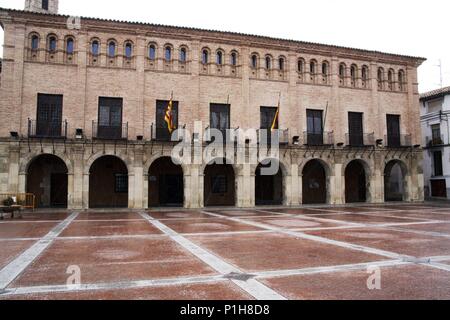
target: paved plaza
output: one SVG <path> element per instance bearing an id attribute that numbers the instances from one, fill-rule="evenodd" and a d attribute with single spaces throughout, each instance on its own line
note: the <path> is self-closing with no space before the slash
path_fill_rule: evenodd
<path id="1" fill-rule="evenodd" d="M 6 219 L 0 222 L 0 299 L 197 299 L 201 300 L 220 299 L 450 299 L 450 205 L 437 203 L 424 204 L 370 205 L 339 207 L 269 208 L 262 207 L 250 210 L 226 209 L 148 211 L 40 211 L 24 214 L 22 219 Z"/>

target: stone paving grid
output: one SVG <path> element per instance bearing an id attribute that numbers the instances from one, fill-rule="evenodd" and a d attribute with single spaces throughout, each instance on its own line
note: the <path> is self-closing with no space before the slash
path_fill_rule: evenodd
<path id="1" fill-rule="evenodd" d="M 7 247 L 0 254 L 0 299 L 192 299 L 196 300 L 221 299 L 450 299 L 450 205 L 405 204 L 384 206 L 371 205 L 342 207 L 282 208 L 261 208 L 249 210 L 230 209 L 186 211 L 180 210 L 141 212 L 40 212 L 27 215 L 21 220 L 0 220 L 0 245 Z M 377 267 L 381 269 L 382 290 L 368 290 L 369 268 Z M 67 286 L 67 267 L 75 265 L 80 267 L 82 281 L 80 286 Z"/>

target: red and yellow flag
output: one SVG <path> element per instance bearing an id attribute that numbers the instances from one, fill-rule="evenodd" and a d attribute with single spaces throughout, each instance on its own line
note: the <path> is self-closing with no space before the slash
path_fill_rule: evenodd
<path id="1" fill-rule="evenodd" d="M 173 113 L 172 115 L 173 107 L 173 102 L 172 97 L 171 99 L 166 110 L 165 117 L 165 121 L 167 124 L 170 135 L 176 129 L 173 122 Z"/>
<path id="2" fill-rule="evenodd" d="M 271 129 L 272 132 L 277 129 L 278 125 L 279 114 L 280 108 L 280 101 L 279 99 L 277 110 L 272 124 Z"/>

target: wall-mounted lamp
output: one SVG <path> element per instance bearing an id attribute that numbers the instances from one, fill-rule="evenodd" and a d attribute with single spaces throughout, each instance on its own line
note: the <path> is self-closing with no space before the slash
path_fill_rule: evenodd
<path id="1" fill-rule="evenodd" d="M 10 133 L 11 138 L 17 139 L 18 137 L 19 139 L 19 135 L 18 132 L 12 131 Z"/>
<path id="2" fill-rule="evenodd" d="M 382 147 L 383 143 L 383 139 L 378 139 L 377 141 L 376 139 L 376 144 L 378 147 Z"/>
<path id="3" fill-rule="evenodd" d="M 414 149 L 419 149 L 421 146 L 422 145 L 414 145 Z"/>
<path id="4" fill-rule="evenodd" d="M 137 141 L 143 141 L 144 137 L 142 135 L 138 135 L 137 137 Z"/>
<path id="5" fill-rule="evenodd" d="M 83 139 L 83 129 L 79 128 L 77 128 L 75 134 L 75 138 L 79 140 L 82 139 Z"/>
<path id="6" fill-rule="evenodd" d="M 300 143 L 300 137 L 298 136 L 294 136 L 292 141 L 293 145 L 299 145 Z"/>
<path id="7" fill-rule="evenodd" d="M 337 144 L 338 147 L 343 147 L 344 145 L 344 143 L 342 142 L 338 143 Z"/>

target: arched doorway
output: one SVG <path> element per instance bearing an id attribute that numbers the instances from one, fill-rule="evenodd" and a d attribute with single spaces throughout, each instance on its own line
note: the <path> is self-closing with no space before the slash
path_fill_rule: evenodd
<path id="1" fill-rule="evenodd" d="M 207 165 L 204 172 L 204 206 L 235 206 L 235 175 L 233 167 L 229 165 L 223 159 L 222 164 L 216 163 Z"/>
<path id="2" fill-rule="evenodd" d="M 278 162 L 278 171 L 274 174 L 265 174 L 263 169 L 269 169 L 275 160 L 267 160 L 259 164 L 256 170 L 255 175 L 255 197 L 256 205 L 281 205 L 283 202 L 283 176 L 281 168 Z"/>
<path id="3" fill-rule="evenodd" d="M 406 179 L 407 171 L 406 167 L 403 162 L 397 160 L 393 160 L 388 163 L 385 168 L 384 175 L 385 202 L 398 202 L 407 200 L 407 186 Z"/>
<path id="4" fill-rule="evenodd" d="M 36 206 L 39 208 L 67 208 L 68 190 L 68 170 L 64 161 L 55 155 L 45 154 L 37 157 L 29 164 L 27 172 L 26 192 L 34 194 L 36 198 Z"/>
<path id="5" fill-rule="evenodd" d="M 175 165 L 170 157 L 162 157 L 153 162 L 149 170 L 149 192 L 148 196 L 149 202 L 149 207 L 167 206 L 172 207 L 183 207 L 184 193 L 183 170 L 180 165 Z"/>
<path id="6" fill-rule="evenodd" d="M 307 163 L 303 169 L 302 176 L 303 176 L 302 183 L 303 204 L 327 204 L 327 180 L 325 168 L 319 160 L 312 160 Z"/>
<path id="7" fill-rule="evenodd" d="M 117 157 L 108 155 L 99 158 L 91 165 L 89 179 L 89 208 L 128 208 L 128 171 L 125 163 Z"/>
<path id="8" fill-rule="evenodd" d="M 346 168 L 345 173 L 345 197 L 346 203 L 362 203 L 367 201 L 367 184 L 366 171 L 362 163 L 358 160 L 354 160 L 349 163 Z"/>

